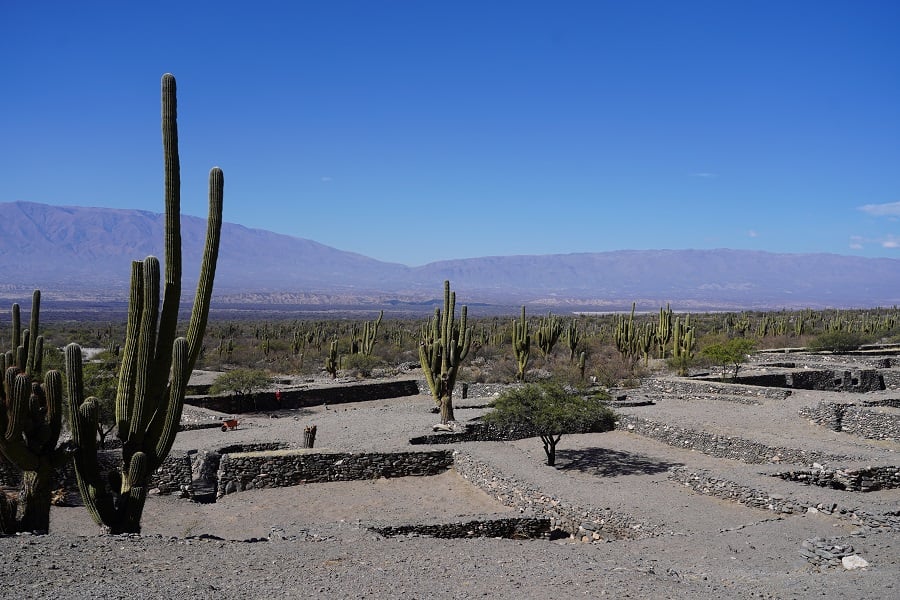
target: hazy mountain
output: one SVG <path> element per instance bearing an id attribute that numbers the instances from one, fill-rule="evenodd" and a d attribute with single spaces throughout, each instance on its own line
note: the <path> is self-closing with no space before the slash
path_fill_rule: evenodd
<path id="1" fill-rule="evenodd" d="M 477 303 L 522 304 L 604 309 L 623 308 L 636 299 L 651 308 L 667 302 L 686 309 L 900 305 L 900 260 L 874 259 L 825 254 L 784 254 L 731 250 L 655 250 L 532 256 L 491 257 L 435 262 L 415 269 L 339 250 L 312 241 L 225 223 L 216 282 L 216 302 L 284 304 L 362 304 L 419 303 L 439 296 L 443 279 L 450 279 L 461 300 L 471 305 Z M 143 211 L 53 206 L 20 202 L 0 204 L 0 292 L 12 295 L 37 287 L 49 295 L 83 298 L 126 299 L 130 262 L 152 254 L 162 257 L 163 215 Z M 192 293 L 205 236 L 205 219 L 182 217 L 185 290 Z"/>

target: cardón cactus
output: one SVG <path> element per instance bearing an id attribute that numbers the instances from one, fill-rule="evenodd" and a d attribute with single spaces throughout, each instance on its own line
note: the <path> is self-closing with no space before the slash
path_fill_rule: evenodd
<path id="1" fill-rule="evenodd" d="M 0 452 L 15 466 L 22 471 L 22 482 L 17 501 L 0 495 L 0 532 L 32 531 L 45 532 L 49 530 L 51 495 L 56 468 L 63 465 L 68 458 L 65 445 L 58 445 L 62 421 L 62 381 L 60 373 L 55 370 L 47 371 L 42 383 L 37 379 L 41 368 L 43 339 L 38 333 L 39 325 L 40 291 L 34 290 L 30 326 L 24 333 L 21 329 L 19 305 L 14 303 L 12 310 L 13 329 L 12 349 L 2 356 L 3 380 L 0 390 Z"/>
<path id="2" fill-rule="evenodd" d="M 467 326 L 467 307 L 463 305 L 459 322 L 455 322 L 455 293 L 451 292 L 449 281 L 444 281 L 444 311 L 436 307 L 430 328 L 423 329 L 423 338 L 419 347 L 420 362 L 426 377 L 429 388 L 435 401 L 441 412 L 441 423 L 446 424 L 455 420 L 452 402 L 452 394 L 461 362 L 466 358 L 471 344 L 472 328 Z"/>
<path id="3" fill-rule="evenodd" d="M 95 398 L 84 398 L 80 347 L 71 343 L 65 350 L 77 480 L 84 503 L 94 520 L 114 534 L 140 532 L 140 521 L 150 477 L 168 454 L 178 430 L 187 382 L 200 351 L 209 311 L 221 233 L 224 178 L 220 168 L 211 169 L 209 179 L 209 211 L 206 243 L 192 313 L 185 338 L 175 336 L 181 291 L 180 179 L 177 140 L 175 79 L 170 73 L 162 77 L 162 131 L 165 165 L 165 287 L 160 311 L 160 262 L 154 256 L 132 263 L 130 299 L 126 334 L 116 400 L 117 435 L 123 442 L 121 465 L 113 472 L 104 474 L 97 458 L 96 425 L 99 407 Z"/>

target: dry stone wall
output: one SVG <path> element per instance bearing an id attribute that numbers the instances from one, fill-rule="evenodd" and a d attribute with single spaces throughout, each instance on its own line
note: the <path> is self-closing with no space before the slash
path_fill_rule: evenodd
<path id="1" fill-rule="evenodd" d="M 632 415 L 622 415 L 617 425 L 619 429 L 639 434 L 675 447 L 693 450 L 716 457 L 731 459 L 750 464 L 787 463 L 802 465 L 811 465 L 817 462 L 837 462 L 850 460 L 846 456 L 782 447 L 774 447 L 735 436 L 724 436 L 703 431 L 679 427 Z"/>
<path id="2" fill-rule="evenodd" d="M 223 454 L 219 463 L 217 497 L 249 489 L 282 487 L 315 482 L 361 480 L 382 477 L 423 476 L 441 474 L 453 465 L 452 452 L 443 450 L 423 452 L 370 453 L 312 453 L 302 450 L 285 450 L 281 451 Z"/>
<path id="3" fill-rule="evenodd" d="M 900 412 L 890 404 L 880 410 L 876 403 L 865 403 L 861 406 L 851 403 L 820 402 L 815 407 L 804 407 L 800 409 L 799 415 L 834 431 L 841 431 L 868 439 L 900 441 Z"/>
<path id="4" fill-rule="evenodd" d="M 586 542 L 597 542 L 613 539 L 631 539 L 648 537 L 657 533 L 652 526 L 637 521 L 630 516 L 594 507 L 582 506 L 567 502 L 554 494 L 537 489 L 530 484 L 513 478 L 465 452 L 456 451 L 454 466 L 458 473 L 503 505 L 518 509 L 521 513 L 549 520 L 551 530 L 560 530 Z"/>

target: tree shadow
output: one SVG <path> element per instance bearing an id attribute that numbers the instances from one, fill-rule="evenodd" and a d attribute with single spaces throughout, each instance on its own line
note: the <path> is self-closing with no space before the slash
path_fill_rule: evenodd
<path id="1" fill-rule="evenodd" d="M 670 462 L 652 458 L 642 455 L 603 448 L 586 448 L 573 450 L 561 449 L 556 452 L 556 467 L 562 471 L 575 470 L 598 476 L 609 476 L 662 473 L 675 466 L 684 466 L 683 463 Z"/>

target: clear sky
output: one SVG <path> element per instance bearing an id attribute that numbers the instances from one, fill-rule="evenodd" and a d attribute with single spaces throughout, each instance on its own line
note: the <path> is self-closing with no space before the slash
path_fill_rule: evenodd
<path id="1" fill-rule="evenodd" d="M 627 249 L 739 248 L 794 253 L 820 252 L 900 258 L 900 6 L 897 0 L 435 1 L 249 1 L 57 2 L 0 0 L 0 200 L 163 211 L 159 80 L 164 71 L 176 74 L 184 214 L 206 216 L 208 168 L 218 164 L 225 172 L 225 219 L 408 265 L 475 256 L 588 252 Z"/>

